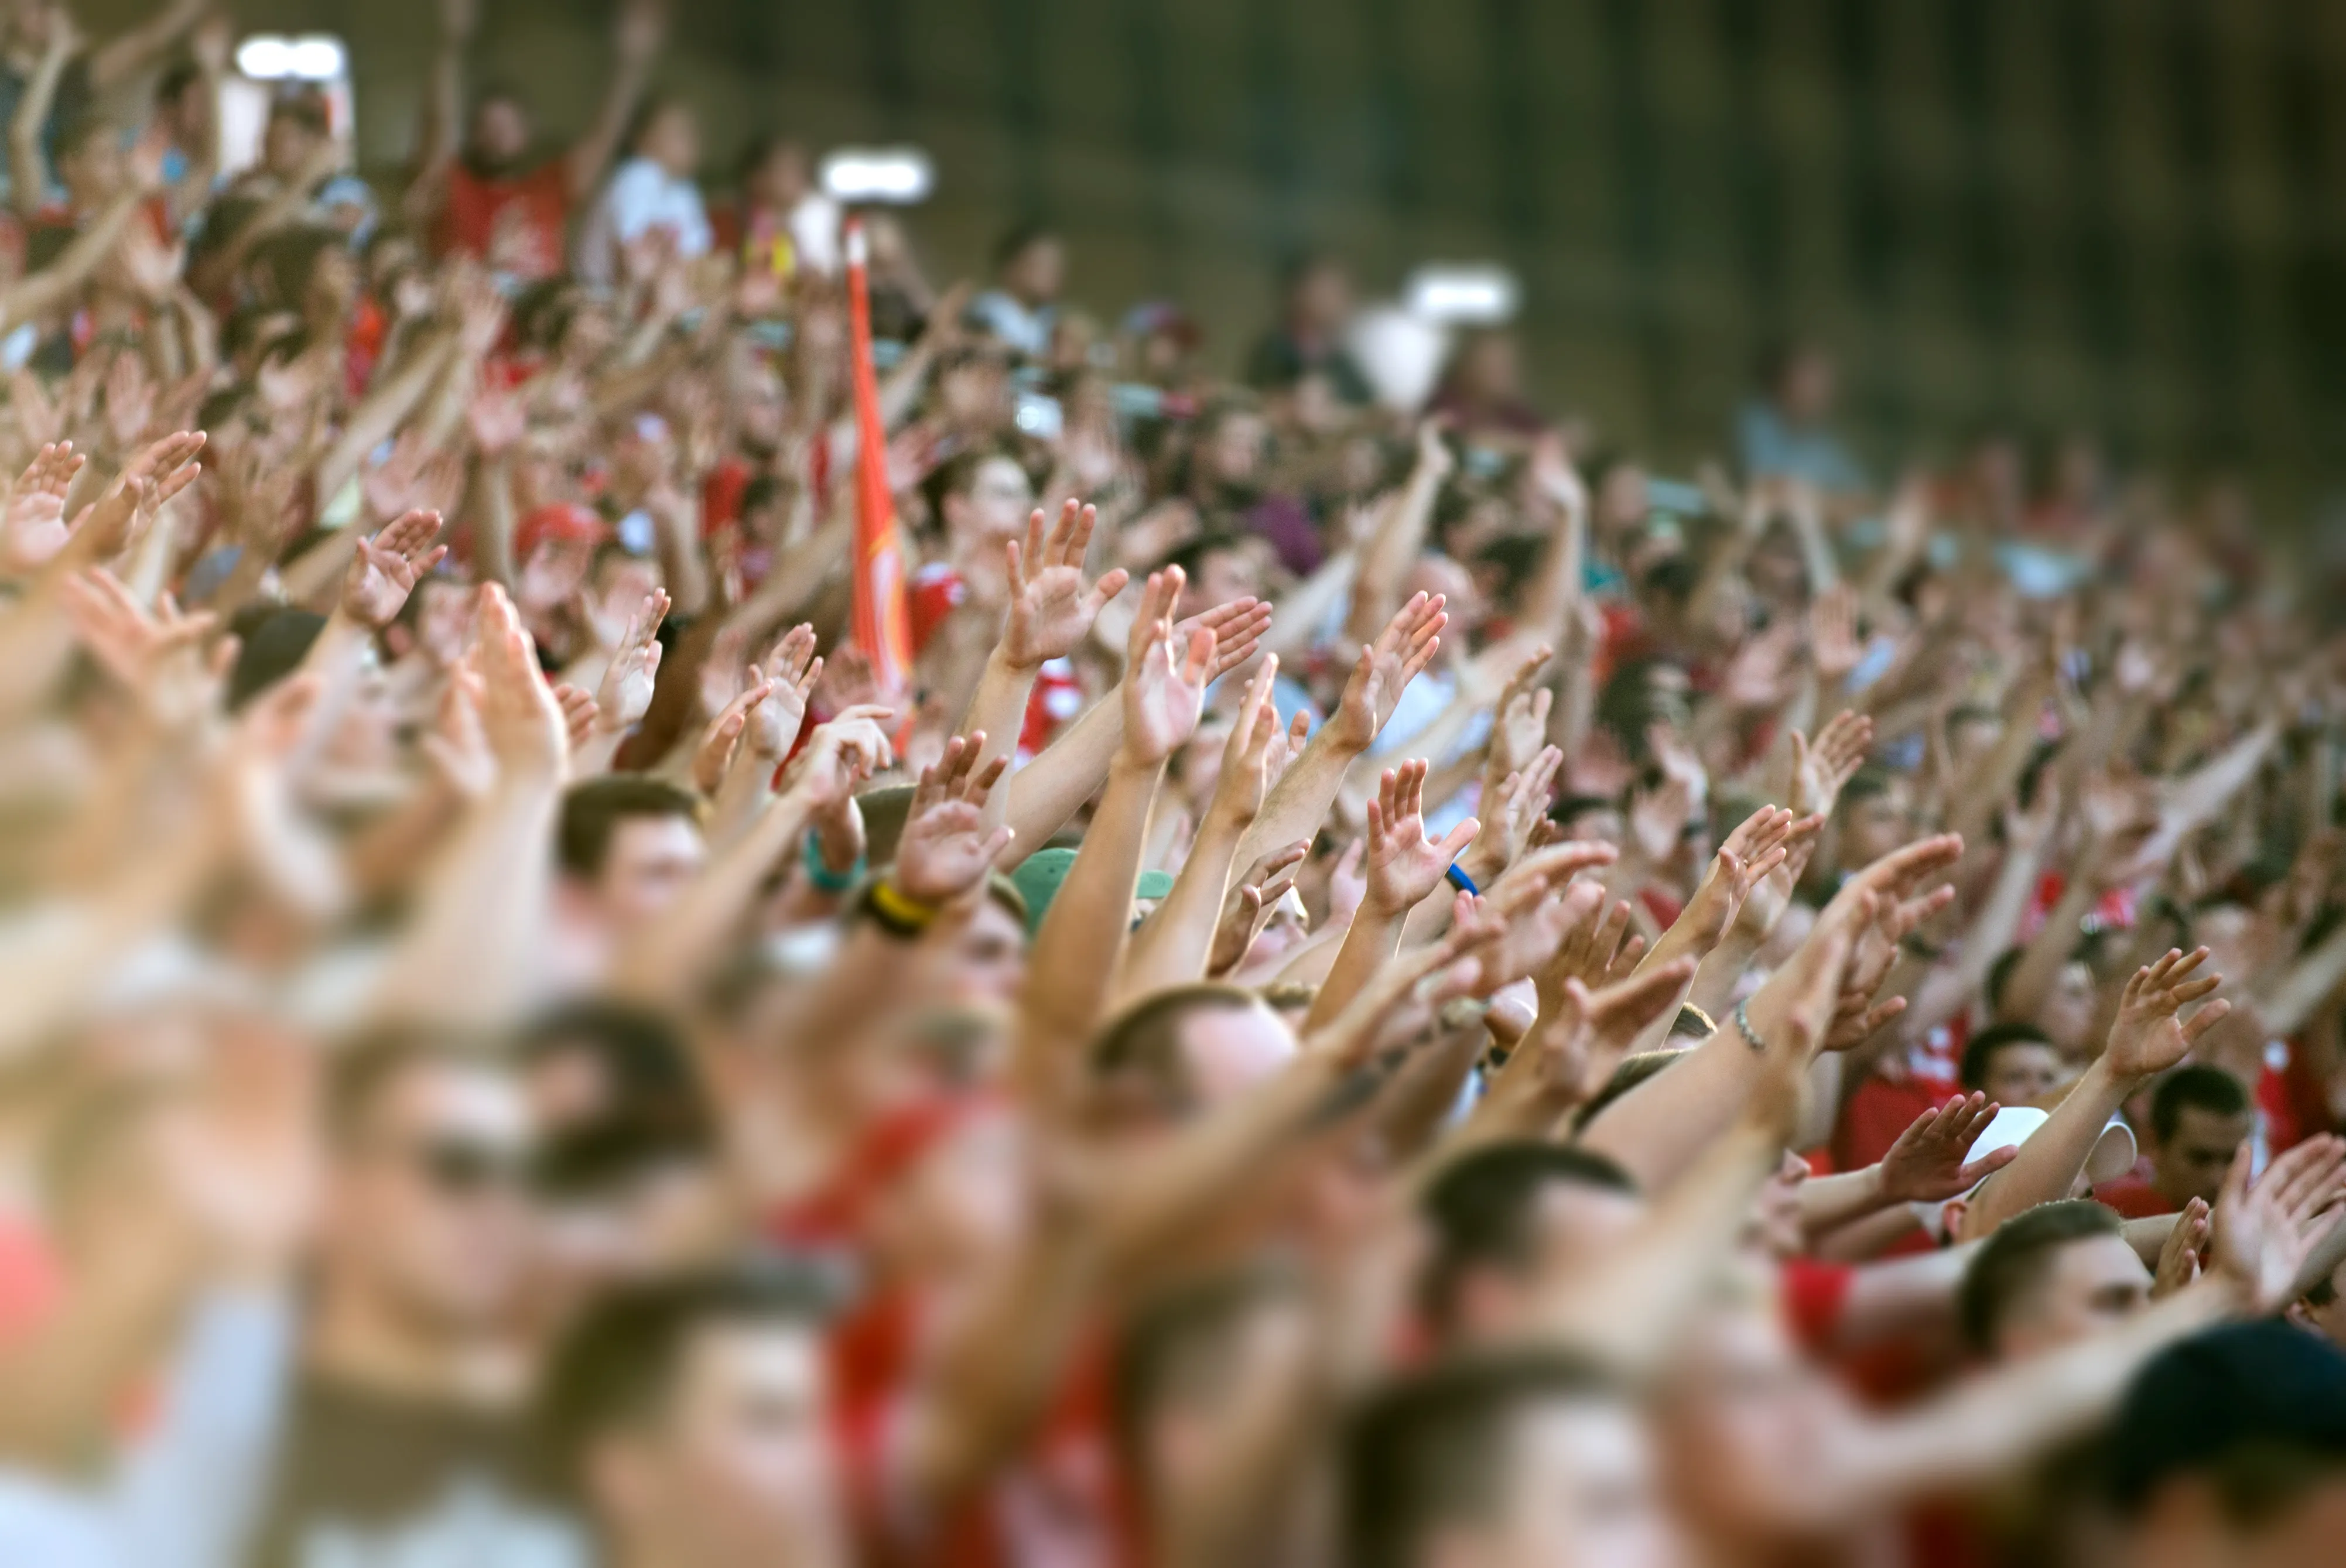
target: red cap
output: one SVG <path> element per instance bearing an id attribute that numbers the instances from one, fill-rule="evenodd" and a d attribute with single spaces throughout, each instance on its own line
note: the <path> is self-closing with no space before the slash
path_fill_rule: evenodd
<path id="1" fill-rule="evenodd" d="M 611 527 L 592 509 L 575 502 L 550 502 L 533 509 L 517 523 L 515 540 L 515 565 L 526 564 L 540 545 L 552 542 L 599 545 L 612 536 Z"/>

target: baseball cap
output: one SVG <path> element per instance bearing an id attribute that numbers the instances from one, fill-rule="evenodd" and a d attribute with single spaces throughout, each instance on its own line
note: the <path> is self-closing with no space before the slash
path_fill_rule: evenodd
<path id="1" fill-rule="evenodd" d="M 594 510 L 575 502 L 549 502 L 534 508 L 521 518 L 516 525 L 514 546 L 515 565 L 525 564 L 540 545 L 550 541 L 591 545 L 599 545 L 611 536 L 610 527 Z"/>
<path id="2" fill-rule="evenodd" d="M 2346 1356 L 2314 1335 L 2276 1320 L 2218 1326 L 2172 1346 L 2141 1367 L 2121 1401 L 2104 1447 L 2104 1479 L 2108 1500 L 2123 1511 L 2137 1510 L 2169 1478 L 2209 1471 L 2241 1451 L 2304 1453 L 2346 1467 Z"/>
<path id="3" fill-rule="evenodd" d="M 1011 874 L 1011 881 L 1026 902 L 1028 935 L 1038 932 L 1045 914 L 1060 888 L 1078 851 L 1072 848 L 1045 848 L 1026 859 Z M 1140 874 L 1135 894 L 1136 900 L 1160 900 L 1170 893 L 1175 879 L 1163 871 L 1148 871 Z"/>

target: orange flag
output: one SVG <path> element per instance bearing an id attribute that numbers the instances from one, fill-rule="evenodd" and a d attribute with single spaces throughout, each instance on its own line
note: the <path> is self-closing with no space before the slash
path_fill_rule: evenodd
<path id="1" fill-rule="evenodd" d="M 845 236 L 851 319 L 853 393 L 857 430 L 856 511 L 851 629 L 852 641 L 871 656 L 883 692 L 910 689 L 913 655 L 905 593 L 904 560 L 887 479 L 886 434 L 880 412 L 871 341 L 867 241 L 860 223 L 850 219 Z"/>

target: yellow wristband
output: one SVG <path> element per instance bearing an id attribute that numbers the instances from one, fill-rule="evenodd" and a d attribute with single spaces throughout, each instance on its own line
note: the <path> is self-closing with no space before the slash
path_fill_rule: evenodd
<path id="1" fill-rule="evenodd" d="M 915 935 L 925 930 L 935 919 L 939 911 L 936 907 L 915 901 L 904 894 L 889 880 L 883 878 L 872 883 L 867 898 L 868 907 L 875 919 L 890 930 L 904 935 Z"/>

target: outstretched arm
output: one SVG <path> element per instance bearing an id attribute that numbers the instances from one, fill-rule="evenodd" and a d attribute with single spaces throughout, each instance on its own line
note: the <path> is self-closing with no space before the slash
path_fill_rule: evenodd
<path id="1" fill-rule="evenodd" d="M 668 19 L 665 0 L 624 0 L 614 32 L 616 67 L 595 120 L 587 134 L 566 156 L 566 171 L 573 199 L 584 199 L 594 192 L 609 167 L 644 90 L 652 60 L 665 40 Z"/>
<path id="2" fill-rule="evenodd" d="M 1041 924 L 1029 959 L 1013 1074 L 1021 1095 L 1046 1115 L 1062 1114 L 1074 1100 L 1079 1049 L 1101 1020 L 1121 958 L 1153 802 L 1167 759 L 1195 730 L 1214 652 L 1214 636 L 1202 628 L 1192 630 L 1187 648 L 1177 652 L 1170 611 L 1182 587 L 1183 573 L 1172 566 L 1148 580 L 1127 645 L 1127 669 L 1122 689 L 1123 731 L 1102 797 L 1078 852 Z"/>

